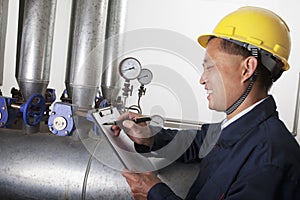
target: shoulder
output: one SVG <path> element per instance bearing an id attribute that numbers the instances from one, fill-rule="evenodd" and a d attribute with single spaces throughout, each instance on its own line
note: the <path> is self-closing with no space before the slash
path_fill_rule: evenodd
<path id="1" fill-rule="evenodd" d="M 274 172 L 275 171 L 281 172 L 276 174 L 278 175 L 283 174 L 286 178 L 290 177 L 290 179 L 300 182 L 300 150 L 299 145 L 295 139 L 292 135 L 288 130 L 282 121 L 276 116 L 272 116 L 263 122 L 254 130 L 252 130 L 252 134 L 256 143 L 256 144 L 247 162 L 249 167 L 245 172 L 248 170 L 253 172 L 258 169 L 262 169 L 265 173 L 269 170 Z"/>

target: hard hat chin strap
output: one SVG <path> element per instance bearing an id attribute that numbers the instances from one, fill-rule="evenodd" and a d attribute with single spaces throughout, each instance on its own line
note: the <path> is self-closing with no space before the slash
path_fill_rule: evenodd
<path id="1" fill-rule="evenodd" d="M 256 79 L 257 74 L 256 70 L 252 76 L 251 76 L 249 85 L 248 86 L 245 91 L 240 98 L 225 111 L 226 115 L 228 115 L 235 111 L 243 102 L 246 98 L 250 92 L 253 86 Z"/>
<path id="2" fill-rule="evenodd" d="M 244 93 L 240 96 L 240 98 L 236 101 L 225 111 L 226 115 L 228 115 L 235 111 L 244 101 L 249 94 L 252 89 L 253 86 L 256 80 L 257 74 L 257 70 L 255 70 L 253 74 L 250 78 L 250 82 Z M 257 58 L 257 60 L 259 56 L 258 52 L 258 49 L 256 48 L 251 48 L 250 51 L 251 51 L 251 55 Z"/>

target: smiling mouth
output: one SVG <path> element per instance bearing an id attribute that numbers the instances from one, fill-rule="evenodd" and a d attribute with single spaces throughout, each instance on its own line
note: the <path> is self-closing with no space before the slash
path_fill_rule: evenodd
<path id="1" fill-rule="evenodd" d="M 213 91 L 211 90 L 207 90 L 207 94 L 209 95 L 213 93 Z"/>

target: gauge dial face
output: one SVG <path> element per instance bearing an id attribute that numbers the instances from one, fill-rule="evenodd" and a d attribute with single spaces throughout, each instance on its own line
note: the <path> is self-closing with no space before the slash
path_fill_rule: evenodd
<path id="1" fill-rule="evenodd" d="M 153 75 L 151 71 L 149 69 L 143 68 L 145 69 L 142 69 L 140 74 L 137 79 L 138 79 L 138 80 L 141 84 L 145 85 L 149 84 L 152 80 L 153 79 Z"/>
<path id="2" fill-rule="evenodd" d="M 140 62 L 136 59 L 131 57 L 127 58 L 124 58 L 126 59 L 122 60 L 119 66 L 119 71 L 121 76 L 127 80 L 131 80 L 135 79 L 140 75 L 141 71 L 141 66 Z"/>

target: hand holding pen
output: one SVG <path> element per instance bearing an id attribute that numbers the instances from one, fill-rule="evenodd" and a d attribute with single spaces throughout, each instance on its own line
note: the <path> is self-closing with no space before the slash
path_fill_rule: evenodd
<path id="1" fill-rule="evenodd" d="M 153 140 L 151 131 L 149 127 L 145 122 L 150 121 L 151 121 L 151 117 L 145 117 L 139 114 L 129 112 L 123 114 L 114 121 L 112 122 L 107 122 L 102 125 L 110 125 L 112 124 L 111 130 L 113 131 L 115 136 L 119 136 L 122 128 L 124 131 L 132 141 L 138 144 L 140 144 L 148 146 L 152 146 Z"/>

